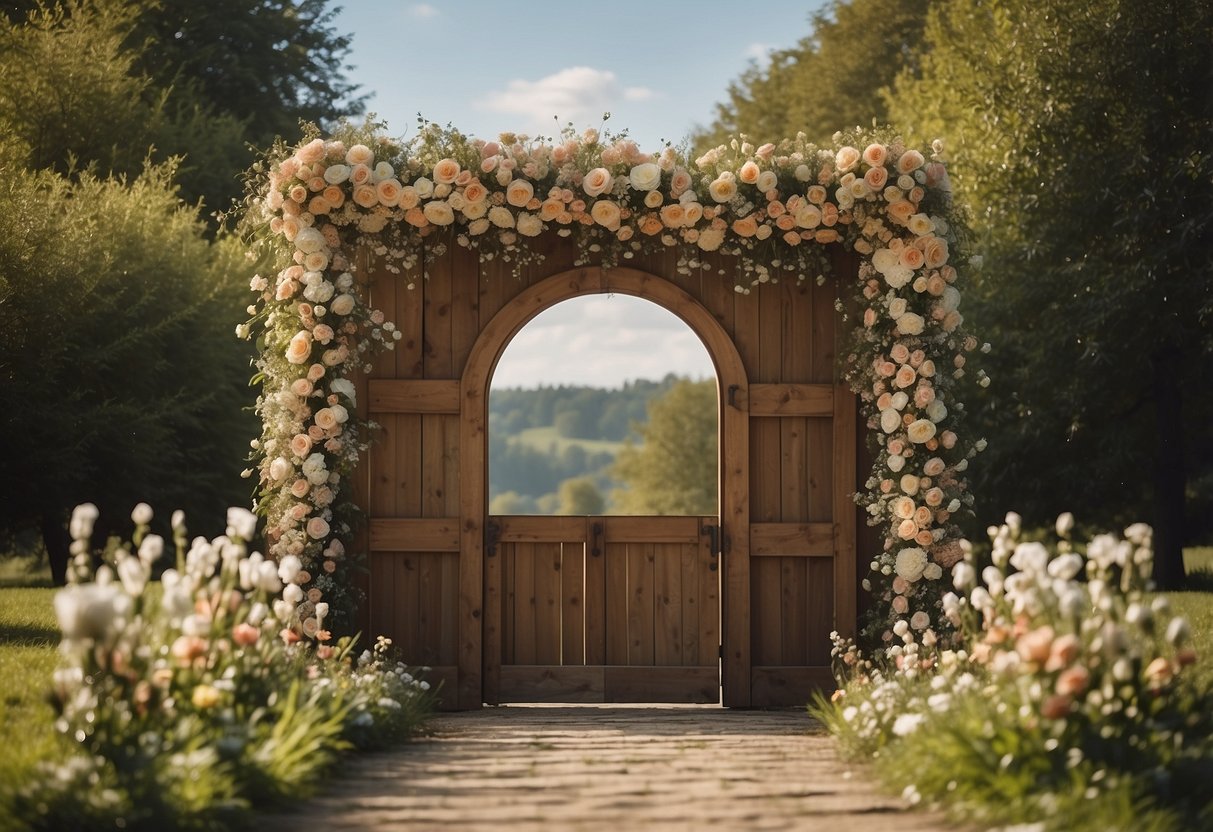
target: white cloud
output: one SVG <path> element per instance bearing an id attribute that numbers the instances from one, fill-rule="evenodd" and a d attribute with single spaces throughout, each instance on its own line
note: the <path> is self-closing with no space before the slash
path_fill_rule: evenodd
<path id="1" fill-rule="evenodd" d="M 433 18 L 440 14 L 439 10 L 435 7 L 427 3 L 420 3 L 412 5 L 408 11 L 415 17 L 423 19 Z"/>
<path id="2" fill-rule="evenodd" d="M 536 81 L 517 79 L 509 81 L 506 88 L 492 93 L 474 102 L 478 109 L 524 117 L 545 129 L 549 129 L 555 117 L 562 123 L 569 122 L 579 126 L 597 121 L 621 101 L 642 101 L 654 97 L 655 93 L 650 89 L 643 87 L 627 87 L 620 83 L 614 72 L 583 66 L 567 67 Z"/>
<path id="3" fill-rule="evenodd" d="M 537 316 L 511 340 L 492 377 L 492 387 L 533 387 L 559 384 L 618 387 L 626 380 L 660 379 L 670 372 L 695 378 L 714 377 L 714 370 L 704 345 L 682 320 L 651 302 L 623 295 L 593 295 L 560 303 Z"/>

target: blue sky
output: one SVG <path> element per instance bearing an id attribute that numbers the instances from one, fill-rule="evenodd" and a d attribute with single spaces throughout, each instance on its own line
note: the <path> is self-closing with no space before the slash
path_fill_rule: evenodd
<path id="1" fill-rule="evenodd" d="M 489 139 L 504 131 L 550 136 L 570 120 L 578 129 L 601 126 L 603 112 L 610 111 L 609 131 L 626 131 L 645 151 L 686 138 L 696 126 L 709 124 L 731 81 L 773 49 L 788 48 L 809 32 L 809 16 L 824 0 L 754 4 L 713 0 L 580 2 L 445 0 L 346 0 L 334 27 L 353 36 L 348 77 L 372 95 L 367 108 L 388 124 L 390 134 L 407 137 L 415 131 L 417 115 Z M 514 341 L 494 380 L 495 384 L 583 383 L 613 385 L 627 378 L 659 378 L 671 371 L 700 377 L 711 372 L 701 345 L 680 321 L 645 302 L 617 296 L 604 305 L 566 303 L 532 322 Z M 582 344 L 555 358 L 551 349 L 527 359 L 527 344 Z"/>

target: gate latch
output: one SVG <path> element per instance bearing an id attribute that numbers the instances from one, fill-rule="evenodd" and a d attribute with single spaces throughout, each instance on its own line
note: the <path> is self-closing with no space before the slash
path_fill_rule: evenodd
<path id="1" fill-rule="evenodd" d="M 704 525 L 701 530 L 709 536 L 709 550 L 712 560 L 709 569 L 716 572 L 718 568 L 718 558 L 721 553 L 721 528 L 717 525 Z"/>

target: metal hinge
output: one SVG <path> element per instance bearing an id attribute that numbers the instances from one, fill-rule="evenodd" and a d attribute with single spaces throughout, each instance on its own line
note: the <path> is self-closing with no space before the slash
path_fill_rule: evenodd
<path id="1" fill-rule="evenodd" d="M 723 645 L 721 644 L 719 645 L 718 646 L 718 658 L 723 659 L 724 655 L 723 650 Z"/>

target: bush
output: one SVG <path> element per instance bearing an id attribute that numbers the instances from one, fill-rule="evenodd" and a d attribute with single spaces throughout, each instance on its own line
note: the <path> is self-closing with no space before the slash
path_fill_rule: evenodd
<path id="1" fill-rule="evenodd" d="M 297 557 L 274 563 L 244 548 L 256 529 L 256 517 L 242 508 L 229 510 L 227 535 L 187 543 L 182 517 L 173 517 L 177 561 L 156 583 L 150 580 L 166 545 L 148 529 L 152 510 L 141 503 L 132 516 L 137 529 L 129 545 L 118 546 L 95 572 L 88 542 L 97 516 L 94 506 L 79 506 L 72 519 L 73 549 L 72 582 L 55 596 L 55 609 L 63 634 L 61 667 L 54 673 L 53 700 L 60 713 L 55 727 L 76 742 L 79 753 L 13 797 L 10 818 L 31 828 L 222 829 L 248 821 L 248 808 L 285 800 L 315 782 L 345 749 L 379 747 L 414 733 L 434 702 L 428 685 L 388 659 L 385 639 L 354 661 L 351 639 L 332 644 L 323 628 L 327 605 L 306 599 L 297 583 L 300 567 Z"/>
<path id="2" fill-rule="evenodd" d="M 936 652 L 903 626 L 897 633 L 905 643 L 890 650 L 891 663 L 881 667 L 863 657 L 848 640 L 836 640 L 834 654 L 842 687 L 831 702 L 820 698 L 812 709 L 838 736 L 849 755 L 876 757 L 879 771 L 912 802 L 923 800 L 955 806 L 967 817 L 989 822 L 1041 822 L 1044 828 L 1070 830 L 1207 828 L 1213 817 L 1213 797 L 1203 785 L 1213 773 L 1213 690 L 1191 671 L 1196 660 L 1186 619 L 1171 615 L 1168 599 L 1145 595 L 1152 564 L 1151 530 L 1141 523 L 1125 529 L 1125 539 L 1099 534 L 1082 551 L 1069 540 L 1072 518 L 1062 515 L 1055 544 L 1023 540 L 1018 517 L 1010 514 L 1007 524 L 993 531 L 990 563 L 977 563 L 971 550 L 952 572 L 956 590 L 944 597 L 945 612 L 963 638 L 964 649 Z"/>

